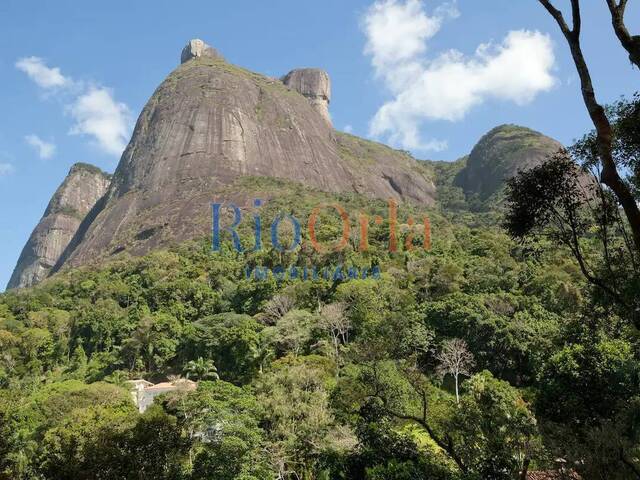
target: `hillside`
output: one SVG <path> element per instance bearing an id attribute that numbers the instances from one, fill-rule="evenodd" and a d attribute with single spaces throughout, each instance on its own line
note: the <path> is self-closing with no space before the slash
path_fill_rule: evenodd
<path id="1" fill-rule="evenodd" d="M 142 2 L 3 2 L 0 12 L 3 123 L 0 129 L 0 188 L 5 274 L 16 265 L 0 301 L 0 480 L 640 480 L 640 91 L 636 92 L 640 61 L 640 6 L 628 1 L 546 0 L 489 2 L 448 0 Z M 188 36 L 191 30 L 208 36 L 213 44 Z"/>
<path id="2" fill-rule="evenodd" d="M 638 414 L 637 331 L 589 286 L 569 250 L 543 237 L 533 245 L 513 241 L 502 228 L 502 184 L 518 170 L 539 164 L 560 144 L 526 128 L 501 126 L 484 136 L 470 154 L 454 162 L 419 161 L 387 146 L 333 130 L 327 116 L 331 89 L 322 71 L 302 69 L 277 81 L 230 65 L 206 44 L 190 42 L 183 52 L 183 64 L 162 83 L 142 112 L 132 139 L 113 178 L 88 165 L 74 166 L 48 207 L 18 265 L 21 286 L 0 296 L 0 479 L 153 480 L 511 480 L 570 477 L 628 480 L 628 465 L 638 464 L 634 420 Z M 211 201 L 234 202 L 242 206 L 237 249 L 229 232 L 223 230 L 218 247 L 212 239 Z M 598 265 L 602 258 L 593 228 L 579 241 L 588 265 Z M 235 212 L 223 210 L 222 220 L 231 224 Z M 49 226 L 65 222 L 64 236 Z"/>

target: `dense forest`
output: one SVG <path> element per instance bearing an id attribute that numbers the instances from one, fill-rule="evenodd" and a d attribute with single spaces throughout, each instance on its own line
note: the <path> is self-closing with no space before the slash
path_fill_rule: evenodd
<path id="1" fill-rule="evenodd" d="M 428 213 L 432 226 L 432 249 L 406 249 L 407 224 L 400 225 L 402 252 L 388 253 L 388 221 L 369 230 L 369 251 L 359 252 L 357 234 L 342 252 L 317 253 L 305 243 L 296 252 L 282 253 L 265 244 L 261 252 L 237 253 L 227 240 L 221 252 L 212 252 L 210 239 L 180 245 L 139 258 L 122 258 L 107 264 L 63 272 L 35 288 L 8 292 L 0 296 L 0 406 L 0 457 L 3 478 L 95 479 L 99 478 L 190 479 L 480 479 L 519 478 L 523 471 L 577 470 L 591 478 L 627 479 L 638 466 L 637 420 L 640 414 L 638 336 L 633 325 L 585 279 L 570 251 L 548 238 L 531 239 L 527 245 L 511 239 L 501 226 L 505 205 L 498 202 L 474 213 L 459 189 L 450 185 L 446 205 L 424 212 L 407 204 L 399 207 L 399 220 Z M 303 220 L 318 203 L 346 205 L 354 225 L 359 212 L 388 217 L 386 202 L 352 195 L 335 196 L 274 179 L 244 178 L 232 188 L 269 197 L 261 213 L 266 220 L 288 212 Z M 381 278 L 247 279 L 246 266 L 309 265 L 380 266 Z M 126 380 L 142 378 L 153 381 L 191 379 L 199 382 L 197 390 L 179 389 L 161 397 L 141 415 L 132 402 Z M 319 239 L 328 244 L 341 236 L 342 220 L 327 208 L 320 222 Z M 581 241 L 588 261 L 602 262 L 597 233 L 592 230 Z M 446 183 L 457 164 L 428 165 Z M 252 222 L 241 224 L 242 238 L 253 238 Z"/>

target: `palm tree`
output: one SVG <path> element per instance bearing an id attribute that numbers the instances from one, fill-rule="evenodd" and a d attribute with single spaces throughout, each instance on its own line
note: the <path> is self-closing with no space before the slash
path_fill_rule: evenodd
<path id="1" fill-rule="evenodd" d="M 125 386 L 127 381 L 129 380 L 129 376 L 127 373 L 120 370 L 116 370 L 107 377 L 105 379 L 106 382 L 119 386 Z"/>
<path id="2" fill-rule="evenodd" d="M 128 354 L 131 361 L 130 370 L 134 369 L 138 359 L 141 358 L 144 363 L 144 367 L 147 372 L 151 372 L 153 365 L 154 347 L 157 334 L 153 330 L 153 319 L 147 316 L 140 321 L 137 328 L 128 339 L 124 343 L 123 348 Z"/>
<path id="3" fill-rule="evenodd" d="M 184 369 L 187 379 L 202 380 L 219 380 L 219 376 L 217 372 L 217 368 L 212 360 L 206 360 L 201 357 L 197 358 L 199 359 L 188 362 Z"/>

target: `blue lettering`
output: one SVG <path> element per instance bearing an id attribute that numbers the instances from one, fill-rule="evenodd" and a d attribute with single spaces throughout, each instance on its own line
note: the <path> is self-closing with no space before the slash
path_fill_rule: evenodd
<path id="1" fill-rule="evenodd" d="M 220 244 L 220 210 L 223 204 L 216 203 L 212 203 L 213 217 L 213 230 L 212 247 L 214 251 L 219 252 L 221 247 Z M 234 247 L 239 253 L 243 251 L 239 236 L 235 229 L 240 224 L 242 217 L 240 209 L 235 204 L 230 204 L 230 208 L 234 209 L 234 222 L 232 226 L 222 229 L 227 231 L 231 234 Z"/>
<path id="2" fill-rule="evenodd" d="M 301 229 L 299 221 L 292 215 L 289 214 L 285 215 L 280 215 L 273 220 L 271 227 L 271 238 L 273 247 L 277 250 L 281 252 L 292 252 L 300 245 L 301 241 Z M 290 220 L 292 224 L 294 231 L 294 237 L 293 242 L 290 248 L 286 249 L 281 245 L 278 236 L 278 229 L 280 222 L 285 218 Z"/>

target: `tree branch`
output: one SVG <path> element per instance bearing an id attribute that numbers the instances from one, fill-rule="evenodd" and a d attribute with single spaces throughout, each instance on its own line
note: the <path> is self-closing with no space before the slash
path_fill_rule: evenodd
<path id="1" fill-rule="evenodd" d="M 558 23 L 567 40 L 581 83 L 582 94 L 584 102 L 596 131 L 596 137 L 599 157 L 602 165 L 602 169 L 600 181 L 606 185 L 613 191 L 624 210 L 632 232 L 636 251 L 640 253 L 640 209 L 633 194 L 618 172 L 613 155 L 613 129 L 607 117 L 605 110 L 598 102 L 595 93 L 592 80 L 580 43 L 579 35 L 581 26 L 579 0 L 572 0 L 573 21 L 574 31 L 570 30 L 561 12 L 552 5 L 549 0 L 538 0 Z M 640 44 L 640 37 L 637 38 Z"/>
<path id="2" fill-rule="evenodd" d="M 538 0 L 557 22 L 565 36 L 569 36 L 573 33 L 567 24 L 563 16 L 562 12 L 554 7 L 549 0 Z"/>
<path id="3" fill-rule="evenodd" d="M 374 387 L 375 392 L 368 397 L 379 399 L 382 403 L 384 411 L 389 415 L 398 419 L 403 420 L 411 421 L 423 427 L 431 438 L 456 464 L 462 473 L 468 473 L 468 468 L 456 452 L 451 438 L 447 436 L 445 441 L 436 434 L 427 420 L 428 412 L 428 406 L 427 393 L 424 388 L 418 388 L 413 382 L 409 382 L 414 391 L 420 395 L 422 407 L 421 412 L 422 417 L 402 413 L 394 411 L 389 405 L 388 398 L 382 394 L 378 380 L 377 362 L 373 362 L 370 368 L 372 368 L 374 377 L 376 379 Z"/>
<path id="4" fill-rule="evenodd" d="M 520 473 L 519 480 L 527 480 L 528 476 L 528 471 L 530 464 L 531 459 L 527 456 L 524 460 L 523 465 L 523 467 Z"/>
<path id="5" fill-rule="evenodd" d="M 629 54 L 629 58 L 631 62 L 640 68 L 640 36 L 632 36 L 628 30 L 624 22 L 624 18 L 627 2 L 627 0 L 622 0 L 617 5 L 615 0 L 606 0 L 608 6 L 611 13 L 613 29 L 623 47 Z"/>
<path id="6" fill-rule="evenodd" d="M 628 467 L 628 469 L 632 471 L 635 476 L 635 478 L 640 479 L 640 469 L 630 460 L 626 457 L 623 447 L 620 450 L 620 459 L 624 465 Z"/>
<path id="7" fill-rule="evenodd" d="M 386 412 L 390 415 L 398 419 L 403 420 L 412 421 L 418 424 L 424 428 L 432 439 L 441 449 L 445 451 L 456 464 L 463 473 L 468 473 L 468 469 L 462 460 L 455 451 L 452 440 L 448 435 L 445 441 L 438 436 L 428 423 L 428 422 L 418 417 L 410 415 L 402 414 L 393 411 L 389 409 L 385 408 Z"/>
<path id="8" fill-rule="evenodd" d="M 580 35 L 581 31 L 581 18 L 580 5 L 579 0 L 571 0 L 572 8 L 573 34 L 577 39 Z"/>

